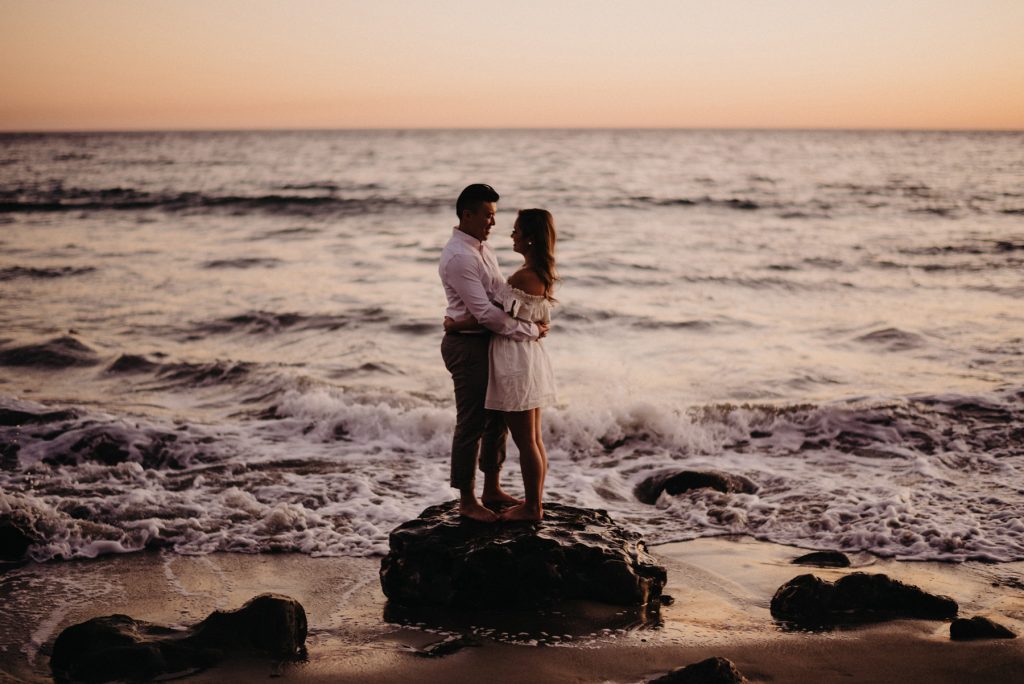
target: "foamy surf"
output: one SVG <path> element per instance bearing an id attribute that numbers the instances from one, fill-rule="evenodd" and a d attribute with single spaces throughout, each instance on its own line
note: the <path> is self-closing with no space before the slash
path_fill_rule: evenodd
<path id="1" fill-rule="evenodd" d="M 548 411 L 544 434 L 551 460 L 549 500 L 605 509 L 655 542 L 737 533 L 808 548 L 830 548 L 904 559 L 1010 561 L 1024 558 L 1023 492 L 999 485 L 1019 477 L 1023 392 L 990 397 L 940 396 L 846 402 L 814 406 L 718 405 L 673 408 L 649 403 L 563 407 Z M 320 390 L 290 391 L 264 416 L 215 425 L 177 425 L 139 416 L 118 416 L 78 407 L 61 410 L 20 402 L 4 401 L 0 437 L 18 447 L 1 477 L 0 512 L 27 524 L 39 538 L 29 551 L 36 560 L 85 557 L 164 546 L 182 553 L 291 551 L 319 555 L 374 555 L 386 552 L 388 531 L 426 506 L 451 497 L 446 478 L 453 409 L 414 396 Z M 672 469 L 722 472 L 744 476 L 758 485 L 756 493 L 725 493 L 709 489 L 661 495 L 652 506 L 639 502 L 634 489 L 650 475 Z M 506 482 L 516 490 L 515 450 L 510 443 Z"/>

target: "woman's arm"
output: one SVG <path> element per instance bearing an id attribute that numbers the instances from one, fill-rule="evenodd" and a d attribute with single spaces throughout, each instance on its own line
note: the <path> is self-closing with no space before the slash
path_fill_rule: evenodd
<path id="1" fill-rule="evenodd" d="M 509 285 L 528 294 L 538 296 L 542 296 L 547 294 L 546 288 L 540 277 L 531 269 L 523 268 L 512 275 L 509 279 Z M 534 321 L 540 331 L 539 339 L 547 336 L 550 326 L 550 319 L 546 317 L 541 321 Z"/>
<path id="2" fill-rule="evenodd" d="M 493 306 L 484 286 L 483 263 L 479 257 L 468 253 L 454 255 L 443 268 L 442 278 L 446 288 L 451 288 L 468 310 L 484 328 L 516 340 L 538 339 L 541 330 L 533 323 L 515 319 L 500 308 Z"/>

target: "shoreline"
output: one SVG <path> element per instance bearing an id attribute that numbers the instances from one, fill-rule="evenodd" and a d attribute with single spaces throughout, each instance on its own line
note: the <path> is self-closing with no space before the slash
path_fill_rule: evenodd
<path id="1" fill-rule="evenodd" d="M 484 679 L 496 682 L 642 682 L 667 671 L 713 656 L 728 657 L 751 682 L 919 682 L 1017 682 L 1024 664 L 1024 639 L 951 642 L 948 621 L 902 620 L 844 627 L 813 633 L 783 630 L 770 616 L 768 606 L 776 588 L 798 574 L 812 573 L 829 581 L 855 571 L 879 573 L 958 600 L 961 618 L 984 614 L 1020 634 L 1024 628 L 1024 562 L 992 564 L 893 561 L 859 554 L 850 568 L 830 569 L 791 565 L 789 561 L 806 550 L 740 537 L 712 537 L 651 547 L 651 551 L 669 571 L 665 592 L 675 599 L 652 620 L 628 609 L 587 604 L 514 615 L 491 612 L 468 616 L 446 616 L 443 628 L 391 623 L 377 576 L 380 559 L 218 553 L 200 557 L 156 551 L 19 567 L 0 574 L 0 595 L 8 608 L 0 618 L 0 681 L 50 681 L 47 651 L 63 628 L 95 616 L 123 613 L 141 620 L 177 626 L 193 625 L 214 610 L 234 610 L 259 593 L 272 592 L 292 596 L 303 604 L 309 620 L 308 660 L 278 665 L 266 659 L 229 660 L 217 667 L 191 674 L 186 681 L 217 682 L 273 677 L 295 682 L 443 682 Z M 466 634 L 476 644 L 443 657 L 417 657 L 417 650 L 456 634 Z"/>

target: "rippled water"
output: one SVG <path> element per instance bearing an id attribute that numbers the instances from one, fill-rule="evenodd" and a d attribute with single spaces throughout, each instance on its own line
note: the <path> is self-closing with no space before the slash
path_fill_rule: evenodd
<path id="1" fill-rule="evenodd" d="M 560 386 L 560 405 L 545 413 L 550 499 L 604 508 L 657 541 L 736 532 L 807 547 L 842 548 L 908 558 L 1020 560 L 1024 554 L 1024 133 L 629 131 L 383 131 L 379 132 L 185 133 L 0 136 L 0 511 L 30 522 L 41 540 L 31 550 L 39 560 L 168 545 L 182 552 L 296 550 L 315 554 L 360 555 L 384 552 L 390 528 L 449 496 L 447 451 L 454 418 L 450 382 L 438 355 L 443 298 L 436 261 L 454 223 L 453 198 L 468 182 L 488 181 L 503 194 L 492 241 L 507 272 L 517 264 L 508 235 L 517 208 L 548 207 L 559 222 L 562 283 L 548 347 Z M 649 475 L 671 468 L 720 470 L 749 477 L 761 487 L 754 495 L 703 490 L 643 505 L 632 490 Z"/>

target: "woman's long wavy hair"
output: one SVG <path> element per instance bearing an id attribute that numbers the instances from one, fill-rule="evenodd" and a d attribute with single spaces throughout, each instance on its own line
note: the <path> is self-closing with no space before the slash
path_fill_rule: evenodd
<path id="1" fill-rule="evenodd" d="M 555 256 L 556 230 L 553 217 L 549 211 L 542 209 L 535 208 L 519 210 L 517 220 L 521 234 L 526 241 L 531 266 L 545 285 L 545 297 L 554 302 L 553 292 L 555 283 L 560 279 L 557 272 Z"/>

